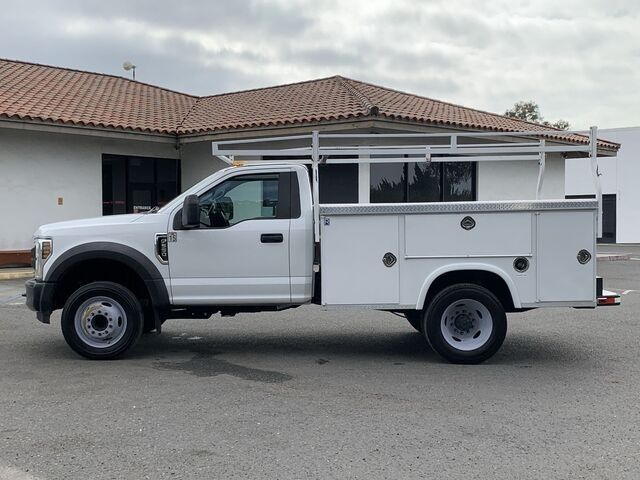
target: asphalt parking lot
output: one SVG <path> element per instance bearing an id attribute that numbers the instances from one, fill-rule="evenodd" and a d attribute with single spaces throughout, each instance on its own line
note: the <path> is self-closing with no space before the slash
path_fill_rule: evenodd
<path id="1" fill-rule="evenodd" d="M 444 364 L 404 320 L 383 312 L 325 311 L 311 306 L 279 313 L 249 314 L 228 318 L 166 322 L 162 336 L 146 335 L 130 355 L 119 361 L 98 362 L 81 359 L 66 346 L 60 331 L 58 313 L 50 326 L 39 324 L 20 298 L 21 280 L 0 283 L 0 478 L 37 479 L 202 478 L 536 478 L 636 479 L 640 477 L 640 248 L 633 247 L 630 260 L 598 263 L 606 287 L 622 294 L 623 306 L 590 310 L 552 309 L 510 315 L 509 331 L 503 348 L 493 359 L 477 367 Z"/>

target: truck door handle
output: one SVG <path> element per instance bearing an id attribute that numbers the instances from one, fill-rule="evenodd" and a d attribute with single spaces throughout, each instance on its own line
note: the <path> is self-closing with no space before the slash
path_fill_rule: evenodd
<path id="1" fill-rule="evenodd" d="M 283 234 L 277 233 L 264 233 L 266 234 L 261 234 L 261 243 L 282 243 L 283 241 Z"/>

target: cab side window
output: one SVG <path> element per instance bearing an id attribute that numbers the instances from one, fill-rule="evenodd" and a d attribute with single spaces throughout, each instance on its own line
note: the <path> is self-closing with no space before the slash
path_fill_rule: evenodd
<path id="1" fill-rule="evenodd" d="M 249 219 L 261 219 L 278 218 L 279 180 L 279 174 L 259 174 L 238 176 L 227 180 L 216 186 L 199 197 L 200 213 L 200 223 L 202 228 L 225 228 Z"/>

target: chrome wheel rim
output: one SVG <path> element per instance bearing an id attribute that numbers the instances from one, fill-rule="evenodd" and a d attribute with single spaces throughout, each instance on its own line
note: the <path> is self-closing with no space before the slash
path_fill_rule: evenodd
<path id="1" fill-rule="evenodd" d="M 441 331 L 445 341 L 452 347 L 458 350 L 465 351 L 470 351 L 478 349 L 485 345 L 490 338 L 493 328 L 493 322 L 492 317 L 489 311 L 481 302 L 471 299 L 461 299 L 450 304 L 445 310 L 441 318 Z"/>
<path id="2" fill-rule="evenodd" d="M 123 307 L 116 301 L 111 298 L 102 296 L 99 296 L 90 298 L 82 303 L 76 312 L 74 320 L 75 328 L 77 334 L 81 341 L 87 345 L 96 348 L 107 348 L 117 343 L 125 335 L 127 324 L 127 317 Z"/>

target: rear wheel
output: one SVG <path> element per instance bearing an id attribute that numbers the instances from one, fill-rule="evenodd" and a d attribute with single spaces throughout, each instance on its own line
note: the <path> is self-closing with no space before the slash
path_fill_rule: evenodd
<path id="1" fill-rule="evenodd" d="M 428 341 L 436 352 L 452 363 L 473 364 L 483 362 L 495 354 L 502 344 L 506 335 L 507 326 L 505 310 L 500 301 L 486 288 L 473 284 L 457 284 L 444 289 L 435 296 L 428 307 L 423 323 L 423 330 Z"/>
<path id="2" fill-rule="evenodd" d="M 79 354 L 91 359 L 111 359 L 121 355 L 136 343 L 143 331 L 144 319 L 140 303 L 132 292 L 121 285 L 111 282 L 93 282 L 78 289 L 68 298 L 62 311 L 61 326 L 64 337 L 70 347 Z"/>

